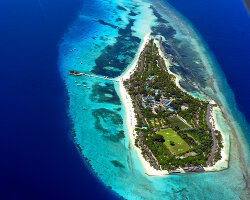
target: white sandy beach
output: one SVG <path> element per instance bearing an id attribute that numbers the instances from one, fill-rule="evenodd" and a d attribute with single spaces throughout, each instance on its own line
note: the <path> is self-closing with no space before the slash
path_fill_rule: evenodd
<path id="1" fill-rule="evenodd" d="M 213 119 L 210 119 L 215 128 L 215 129 L 220 131 L 222 136 L 222 141 L 223 147 L 221 151 L 221 156 L 223 157 L 212 166 L 203 168 L 207 171 L 218 171 L 223 170 L 228 168 L 229 156 L 229 151 L 227 151 L 227 149 L 229 150 L 229 141 L 228 143 L 226 139 L 226 135 L 223 131 L 221 126 L 220 128 L 218 121 L 216 119 L 215 112 L 221 109 L 218 107 L 213 107 L 212 113 Z M 211 101 L 210 104 L 214 104 L 215 103 L 212 99 L 212 103 Z"/>
<path id="2" fill-rule="evenodd" d="M 130 97 L 123 84 L 123 80 L 129 79 L 130 75 L 134 72 L 137 66 L 137 62 L 139 58 L 140 54 L 145 47 L 150 38 L 150 33 L 144 37 L 144 38 L 143 42 L 140 47 L 138 52 L 137 57 L 134 61 L 131 66 L 122 76 L 117 79 L 118 82 L 119 80 L 119 89 L 125 109 L 126 117 L 126 123 L 129 135 L 130 141 L 138 156 L 146 174 L 150 176 L 162 176 L 168 174 L 168 170 L 157 170 L 152 167 L 149 162 L 146 161 L 142 155 L 141 150 L 137 147 L 135 145 L 135 141 L 136 135 L 135 131 L 136 121 L 135 113 L 133 107 L 132 101 Z"/>
<path id="3" fill-rule="evenodd" d="M 135 142 L 136 134 L 135 132 L 136 120 L 135 114 L 131 98 L 130 97 L 123 84 L 123 81 L 129 79 L 131 74 L 133 74 L 137 66 L 137 63 L 141 52 L 142 52 L 150 38 L 150 33 L 145 36 L 143 41 L 140 47 L 136 58 L 127 71 L 115 80 L 119 83 L 119 91 L 125 108 L 126 118 L 126 125 L 128 130 L 130 141 L 136 152 L 138 156 L 146 174 L 150 176 L 163 176 L 169 174 L 167 170 L 157 170 L 150 166 L 150 163 L 145 160 L 139 148 L 135 146 Z M 219 161 L 213 166 L 204 168 L 207 171 L 218 171 L 224 169 L 228 167 L 228 156 L 226 153 L 225 148 L 227 144 L 226 143 L 225 135 L 223 133 L 221 129 L 216 122 L 216 120 L 213 120 L 214 126 L 215 124 L 216 129 L 221 131 L 223 139 L 223 143 L 224 147 L 222 150 L 222 159 Z M 159 54 L 163 57 L 168 70 L 170 74 L 173 74 L 176 78 L 176 85 L 183 90 L 185 90 L 180 86 L 179 81 L 180 77 L 177 76 L 169 70 L 169 61 L 165 58 L 164 54 L 160 49 L 159 43 L 156 39 L 155 42 L 157 45 L 159 50 Z M 215 118 L 214 113 L 213 111 L 213 118 Z"/>

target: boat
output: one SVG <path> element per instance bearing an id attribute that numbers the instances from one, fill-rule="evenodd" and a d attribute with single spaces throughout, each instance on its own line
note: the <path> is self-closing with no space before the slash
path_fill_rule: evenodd
<path id="1" fill-rule="evenodd" d="M 88 108 L 84 107 L 83 106 L 82 110 L 86 110 Z"/>
<path id="2" fill-rule="evenodd" d="M 169 171 L 169 174 L 178 174 L 182 172 L 179 170 L 172 170 L 174 171 Z"/>

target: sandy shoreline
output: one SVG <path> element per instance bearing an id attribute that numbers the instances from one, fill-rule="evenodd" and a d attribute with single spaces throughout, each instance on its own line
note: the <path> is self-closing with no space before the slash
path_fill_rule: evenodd
<path id="1" fill-rule="evenodd" d="M 210 119 L 211 123 L 214 125 L 215 129 L 220 131 L 222 136 L 222 141 L 223 147 L 221 151 L 221 156 L 223 157 L 212 166 L 210 167 L 205 167 L 204 169 L 207 171 L 218 171 L 223 170 L 228 168 L 229 156 L 228 152 L 226 151 L 227 147 L 229 150 L 229 145 L 226 141 L 226 136 L 222 129 L 219 125 L 216 119 L 216 111 L 220 111 L 220 109 L 217 105 L 216 107 L 213 107 L 212 113 L 213 119 L 214 120 Z"/>
<path id="2" fill-rule="evenodd" d="M 169 174 L 167 170 L 157 170 L 150 166 L 150 163 L 145 160 L 139 148 L 135 146 L 135 141 L 136 135 L 135 131 L 136 121 L 135 113 L 133 107 L 132 101 L 130 97 L 123 84 L 123 81 L 129 79 L 131 74 L 133 74 L 137 66 L 137 62 L 139 58 L 141 52 L 142 52 L 150 38 L 150 33 L 145 36 L 137 54 L 137 56 L 127 71 L 115 80 L 119 83 L 119 91 L 125 108 L 126 120 L 126 125 L 128 130 L 130 141 L 137 154 L 146 174 L 150 176 L 163 176 Z M 224 146 L 221 152 L 222 158 L 222 159 L 217 162 L 214 166 L 204 168 L 206 172 L 207 171 L 217 171 L 225 169 L 228 167 L 228 156 L 226 153 L 226 141 L 225 136 L 222 131 L 217 122 L 216 122 L 214 110 L 213 110 L 212 114 L 214 120 L 213 122 L 217 130 L 220 130 L 222 134 L 223 142 L 223 146 Z M 157 45 L 159 50 L 159 54 L 163 57 L 169 73 L 174 75 L 176 78 L 176 85 L 180 88 L 185 91 L 180 85 L 178 80 L 181 79 L 169 70 L 169 62 L 165 57 L 163 53 L 160 49 L 159 42 L 155 41 Z"/>
<path id="3" fill-rule="evenodd" d="M 145 160 L 139 148 L 135 146 L 135 140 L 136 136 L 135 129 L 136 123 L 137 123 L 134 110 L 133 107 L 132 101 L 130 97 L 123 84 L 123 80 L 129 79 L 130 75 L 134 72 L 137 66 L 137 62 L 139 58 L 141 52 L 142 52 L 150 38 L 150 33 L 145 36 L 142 44 L 141 45 L 136 58 L 129 69 L 121 76 L 116 79 L 119 83 L 119 91 L 125 108 L 126 118 L 126 125 L 128 130 L 129 136 L 131 143 L 137 154 L 146 174 L 150 176 L 162 176 L 168 174 L 168 170 L 157 170 L 150 166 L 150 163 Z"/>

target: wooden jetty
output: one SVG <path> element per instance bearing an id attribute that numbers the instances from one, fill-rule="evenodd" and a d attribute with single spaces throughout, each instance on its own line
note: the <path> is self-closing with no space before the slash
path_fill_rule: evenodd
<path id="1" fill-rule="evenodd" d="M 70 70 L 69 73 L 69 75 L 80 76 L 86 76 L 92 78 L 101 79 L 113 81 L 118 82 L 118 81 L 113 78 L 109 78 L 108 76 L 99 76 L 92 74 L 84 73 L 72 70 Z"/>

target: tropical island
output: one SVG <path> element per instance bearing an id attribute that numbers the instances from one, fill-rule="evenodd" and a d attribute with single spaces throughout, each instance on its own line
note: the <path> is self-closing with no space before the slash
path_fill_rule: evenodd
<path id="1" fill-rule="evenodd" d="M 194 172 L 204 172 L 206 168 L 214 166 L 218 161 L 222 160 L 224 144 L 222 133 L 216 128 L 212 112 L 213 108 L 217 106 L 214 101 L 205 101 L 194 97 L 189 94 L 179 86 L 177 77 L 171 73 L 166 65 L 166 59 L 163 57 L 169 57 L 169 62 L 172 63 L 172 58 L 166 55 L 161 45 L 161 40 L 151 39 L 149 35 L 144 38 L 144 42 L 141 47 L 137 60 L 134 64 L 123 76 L 118 79 L 120 84 L 120 92 L 126 108 L 127 124 L 131 140 L 137 151 L 137 153 L 144 166 L 146 173 L 150 175 L 159 175 Z"/>

